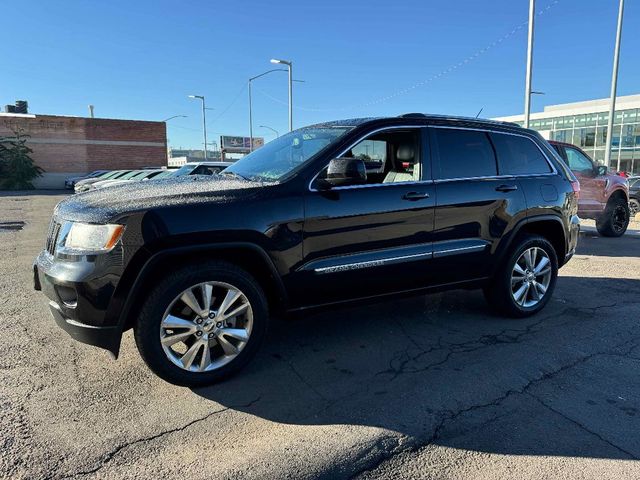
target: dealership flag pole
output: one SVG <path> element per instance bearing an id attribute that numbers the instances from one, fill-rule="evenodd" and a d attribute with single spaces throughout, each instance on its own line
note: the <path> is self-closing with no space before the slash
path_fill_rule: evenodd
<path id="1" fill-rule="evenodd" d="M 534 31 L 535 9 L 535 0 L 530 0 L 529 11 L 528 37 L 527 60 L 525 95 L 524 126 L 524 127 L 529 128 L 530 107 L 531 97 L 532 70 L 533 52 Z"/>
<path id="2" fill-rule="evenodd" d="M 623 19 L 624 5 L 624 0 L 620 0 L 617 28 L 616 40 L 614 54 L 611 88 L 608 126 L 606 139 L 605 164 L 608 168 L 610 165 L 611 150 L 613 134 L 613 128 L 615 108 L 618 71 L 621 36 Z M 618 155 L 616 170 L 620 172 L 620 155 Z"/>

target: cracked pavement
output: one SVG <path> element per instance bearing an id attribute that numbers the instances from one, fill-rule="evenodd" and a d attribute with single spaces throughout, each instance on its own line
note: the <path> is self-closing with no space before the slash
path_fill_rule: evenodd
<path id="1" fill-rule="evenodd" d="M 64 196 L 39 193 L 31 195 L 0 195 L 0 222 L 26 222 L 23 229 L 0 230 L 0 319 L 5 333 L 0 339 L 0 477 L 13 478 L 341 478 L 640 478 L 640 239 L 637 235 L 608 240 L 589 232 L 581 236 L 577 256 L 562 270 L 554 297 L 542 314 L 521 321 L 494 316 L 478 291 L 455 291 L 317 313 L 292 320 L 274 320 L 268 339 L 255 360 L 237 377 L 216 386 L 192 390 L 168 385 L 150 373 L 138 355 L 130 332 L 124 336 L 121 358 L 115 363 L 103 351 L 73 341 L 51 320 L 44 296 L 32 289 L 31 262 L 41 248 L 52 208 Z"/>

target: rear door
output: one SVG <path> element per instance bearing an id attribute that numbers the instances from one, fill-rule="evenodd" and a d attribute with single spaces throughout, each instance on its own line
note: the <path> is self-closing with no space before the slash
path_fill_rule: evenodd
<path id="1" fill-rule="evenodd" d="M 491 132 L 490 137 L 495 148 L 498 160 L 500 175 L 511 175 L 517 178 L 519 185 L 523 192 L 527 207 L 527 216 L 545 215 L 551 213 L 561 213 L 563 196 L 559 193 L 557 181 L 559 176 L 545 154 L 534 140 L 528 136 L 501 132 Z"/>
<path id="2" fill-rule="evenodd" d="M 487 277 L 491 269 L 492 252 L 496 250 L 498 243 L 507 230 L 518 220 L 526 216 L 526 204 L 517 176 L 500 174 L 495 151 L 488 131 L 478 129 L 438 126 L 429 128 L 432 151 L 433 171 L 437 199 L 433 239 L 434 267 L 439 273 L 440 284 Z"/>

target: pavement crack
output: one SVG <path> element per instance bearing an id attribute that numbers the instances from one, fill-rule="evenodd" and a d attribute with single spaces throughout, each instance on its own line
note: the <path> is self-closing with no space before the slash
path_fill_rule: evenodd
<path id="1" fill-rule="evenodd" d="M 210 412 L 206 415 L 191 421 L 181 426 L 159 432 L 159 433 L 121 444 L 110 451 L 103 455 L 98 464 L 92 468 L 65 475 L 59 478 L 65 479 L 82 476 L 86 476 L 98 472 L 119 454 L 123 450 L 131 446 L 152 441 L 170 434 L 182 431 L 213 416 L 223 413 L 231 409 L 240 408 L 247 408 L 258 402 L 261 398 L 260 396 L 245 404 L 227 407 Z M 57 478 L 49 476 L 48 478 Z"/>
<path id="2" fill-rule="evenodd" d="M 506 328 L 495 334 L 484 334 L 477 338 L 457 343 L 451 343 L 443 344 L 442 337 L 439 337 L 437 345 L 427 349 L 420 348 L 420 352 L 412 356 L 408 354 L 409 348 L 400 351 L 389 361 L 389 368 L 378 372 L 374 375 L 392 374 L 392 378 L 388 381 L 393 381 L 401 375 L 409 373 L 417 373 L 424 372 L 443 365 L 449 361 L 453 355 L 475 352 L 499 344 L 512 344 L 521 343 L 523 338 L 537 332 L 540 325 L 546 321 L 557 316 L 562 316 L 566 313 L 566 309 L 557 314 L 543 318 L 528 325 L 523 329 Z M 442 351 L 447 352 L 444 358 L 420 367 L 410 368 L 410 364 L 433 352 Z M 398 366 L 393 365 L 397 360 L 401 360 Z"/>
<path id="3" fill-rule="evenodd" d="M 624 346 L 629 345 L 632 341 L 626 341 L 605 351 L 592 353 L 578 358 L 573 361 L 541 375 L 526 382 L 522 387 L 509 389 L 497 397 L 485 403 L 473 405 L 455 411 L 447 410 L 441 412 L 441 417 L 431 434 L 423 441 L 419 441 L 409 445 L 405 448 L 397 448 L 382 455 L 363 468 L 354 473 L 350 478 L 355 478 L 366 472 L 373 471 L 396 456 L 405 453 L 414 454 L 435 443 L 440 437 L 445 427 L 453 421 L 465 414 L 489 407 L 498 406 L 512 395 L 526 394 L 533 386 L 546 381 L 564 372 L 587 362 L 597 356 L 608 355 Z M 620 449 L 626 454 L 636 458 L 633 454 Z M 500 417 L 496 417 L 487 421 L 490 423 Z M 631 346 L 627 352 L 630 353 L 635 346 Z"/>
<path id="4" fill-rule="evenodd" d="M 312 391 L 316 395 L 320 398 L 325 401 L 329 401 L 330 400 L 326 397 L 308 381 L 304 377 L 297 369 L 293 363 L 289 359 L 285 358 L 280 355 L 276 355 L 273 357 L 285 363 L 291 371 L 300 381 L 302 383 Z"/>
<path id="5" fill-rule="evenodd" d="M 613 448 L 629 456 L 631 459 L 636 460 L 640 459 L 639 457 L 615 444 L 608 440 L 598 433 L 590 429 L 583 424 L 576 420 L 568 416 L 562 412 L 552 407 L 546 403 L 540 398 L 530 392 L 524 392 L 528 395 L 549 410 L 558 415 L 577 426 L 588 433 L 596 437 L 603 442 L 607 444 Z"/>

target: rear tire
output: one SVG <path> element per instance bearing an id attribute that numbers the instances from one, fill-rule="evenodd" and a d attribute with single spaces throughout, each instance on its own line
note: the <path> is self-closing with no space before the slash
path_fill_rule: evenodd
<path id="1" fill-rule="evenodd" d="M 191 387 L 205 386 L 222 380 L 236 373 L 254 357 L 265 336 L 268 322 L 268 307 L 264 293 L 253 277 L 246 271 L 227 262 L 217 261 L 190 265 L 168 275 L 160 280 L 144 302 L 134 328 L 135 341 L 143 360 L 156 375 L 173 384 Z"/>
<path id="2" fill-rule="evenodd" d="M 515 240 L 511 252 L 499 268 L 490 282 L 484 289 L 485 298 L 490 306 L 503 315 L 518 318 L 530 316 L 540 311 L 547 304 L 553 293 L 557 279 L 558 267 L 557 255 L 551 243 L 543 237 L 535 235 L 525 235 Z"/>
<path id="3" fill-rule="evenodd" d="M 636 199 L 631 199 L 629 202 L 630 214 L 630 218 L 635 218 L 636 214 L 640 213 L 640 201 Z"/>
<path id="4" fill-rule="evenodd" d="M 616 197 L 608 201 L 604 211 L 596 220 L 596 228 L 600 235 L 608 237 L 620 237 L 626 232 L 630 219 L 630 212 L 628 203 L 622 198 Z"/>

